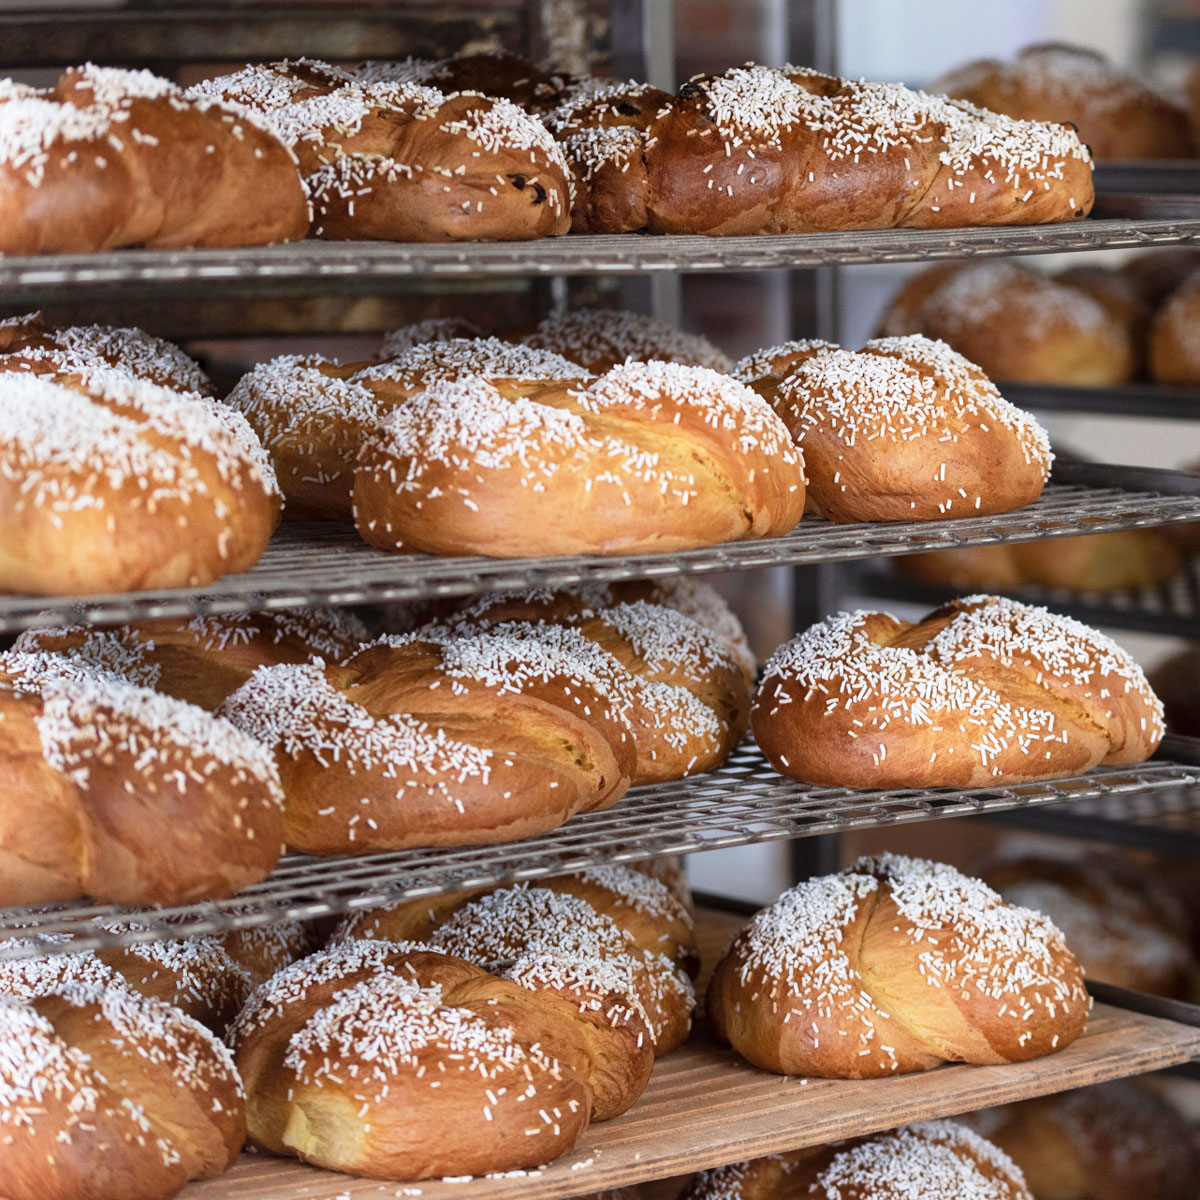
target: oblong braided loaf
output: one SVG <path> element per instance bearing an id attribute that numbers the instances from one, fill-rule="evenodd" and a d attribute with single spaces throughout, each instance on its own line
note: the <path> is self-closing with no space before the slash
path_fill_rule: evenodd
<path id="1" fill-rule="evenodd" d="M 355 477 L 354 506 L 358 531 L 372 546 L 447 554 L 477 553 L 498 556 L 668 551 L 790 532 L 804 512 L 803 466 L 784 425 L 763 400 L 743 384 L 709 369 L 657 362 L 631 362 L 614 368 L 586 387 L 564 382 L 533 391 L 470 377 L 451 383 L 436 383 L 392 411 L 362 448 Z"/>
<path id="2" fill-rule="evenodd" d="M 416 943 L 353 941 L 294 963 L 258 989 L 230 1031 L 236 1060 L 246 1086 L 248 1127 L 253 1140 L 277 1153 L 295 1155 L 319 1165 L 377 1178 L 410 1179 L 522 1169 L 549 1161 L 572 1147 L 593 1116 L 614 1115 L 631 1105 L 644 1087 L 653 1059 L 643 1023 L 618 994 L 590 991 L 591 1003 L 546 990 L 538 993 L 456 957 Z"/>
<path id="3" fill-rule="evenodd" d="M 577 182 L 574 229 L 591 232 L 623 232 L 643 228 L 662 233 L 752 234 L 851 229 L 1033 223 L 1068 220 L 1086 215 L 1093 201 L 1090 153 L 1069 126 L 1014 119 L 897 85 L 844 80 L 795 66 L 778 69 L 750 64 L 713 76 L 694 78 L 666 101 L 633 85 L 597 93 L 580 88 L 546 119 L 561 138 Z"/>
<path id="4" fill-rule="evenodd" d="M 297 61 L 254 66 L 198 85 L 188 94 L 234 101 L 249 108 L 295 152 L 314 209 L 313 232 L 320 237 L 419 241 L 525 239 L 566 233 L 570 223 L 570 173 L 558 147 L 539 121 L 506 99 L 469 92 L 446 93 L 409 82 L 361 83 L 340 69 L 321 62 Z"/>
<path id="5" fill-rule="evenodd" d="M 246 1131 L 242 1086 L 228 1051 L 207 1029 L 172 1006 L 126 989 L 74 982 L 27 1000 L 0 994 L 0 1035 L 6 1051 L 0 1058 L 0 1173 L 6 1198 L 20 1200 L 166 1200 L 191 1179 L 209 1178 L 230 1168 L 243 1144 Z"/>
<path id="6" fill-rule="evenodd" d="M 883 613 L 849 612 L 830 617 L 779 648 L 767 664 L 750 719 L 757 742 L 779 772 L 810 782 L 855 787 L 985 786 L 999 781 L 1048 779 L 1100 765 L 1141 762 L 1152 754 L 1164 734 L 1161 706 L 1132 657 L 1105 636 L 1074 620 L 1004 598 L 978 595 L 956 600 L 913 625 Z"/>
<path id="7" fill-rule="evenodd" d="M 708 1014 L 715 1032 L 756 1065 L 779 1073 L 840 1078 L 869 1078 L 929 1069 L 949 1060 L 980 1063 L 1021 1062 L 1065 1047 L 1082 1033 L 1090 1006 L 1081 969 L 1051 921 L 1029 910 L 1008 906 L 990 888 L 948 866 L 889 854 L 860 860 L 841 873 L 802 882 L 759 913 L 739 935 L 717 967 L 707 994 Z"/>

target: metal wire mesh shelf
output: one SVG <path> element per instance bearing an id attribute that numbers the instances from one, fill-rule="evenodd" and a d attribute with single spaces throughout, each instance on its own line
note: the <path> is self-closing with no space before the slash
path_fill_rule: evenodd
<path id="1" fill-rule="evenodd" d="M 1061 412 L 1181 420 L 1200 420 L 1200 390 L 1192 387 L 1176 387 L 1153 383 L 1135 383 L 1119 386 L 1101 388 L 1003 382 L 998 384 L 1006 398 L 1023 408 L 1046 412 Z"/>
<path id="2" fill-rule="evenodd" d="M 175 251 L 129 249 L 104 253 L 0 258 L 0 291 L 8 302 L 36 303 L 89 296 L 182 292 L 216 294 L 287 292 L 318 283 L 324 293 L 386 292 L 389 281 L 516 275 L 602 275 L 657 272 L 705 272 L 960 258 L 1154 246 L 1200 239 L 1200 197 L 1100 196 L 1093 216 L 1084 221 L 1039 226 L 987 227 L 940 230 L 901 229 L 738 237 L 611 235 L 575 235 L 524 242 L 435 244 L 309 241 L 281 246 Z"/>
<path id="3" fill-rule="evenodd" d="M 723 767 L 702 777 L 636 789 L 610 811 L 581 815 L 551 834 L 496 846 L 406 851 L 354 857 L 287 856 L 269 879 L 227 900 L 144 913 L 144 930 L 117 934 L 97 928 L 94 921 L 129 913 L 113 907 L 81 907 L 42 911 L 0 910 L 0 938 L 46 939 L 65 932 L 76 934 L 68 949 L 261 925 L 280 918 L 307 919 L 375 905 L 387 899 L 426 896 L 461 888 L 533 879 L 606 862 L 627 862 L 658 854 L 683 854 L 765 841 L 786 840 L 865 827 L 981 813 L 1200 785 L 1200 766 L 1158 759 L 1135 767 L 1097 769 L 1087 774 L 1048 782 L 978 789 L 865 791 L 806 785 L 776 775 L 755 747 L 747 746 L 735 752 Z M 0 943 L 0 957 L 30 953 Z M 42 941 L 47 952 L 63 951 L 62 942 Z"/>
<path id="4" fill-rule="evenodd" d="M 996 542 L 1029 540 L 1200 519 L 1200 475 L 1092 464 L 1064 463 L 1038 503 L 1005 515 L 938 522 L 905 522 L 841 525 L 807 517 L 792 534 L 772 539 L 731 543 L 675 554 L 528 559 L 444 558 L 392 555 L 369 548 L 352 531 L 328 522 L 284 526 L 254 570 L 201 588 L 71 597 L 0 596 L 0 633 L 55 622 L 110 623 L 154 618 L 320 604 L 347 605 L 648 577 L 853 559 Z"/>
<path id="5" fill-rule="evenodd" d="M 1016 598 L 1032 603 L 1041 604 L 1090 624 L 1159 634 L 1194 638 L 1200 636 L 1200 559 L 1194 557 L 1177 576 L 1162 585 L 1114 593 L 1078 592 L 1060 588 L 1025 587 L 1005 591 Z M 849 581 L 855 593 L 894 601 L 935 607 L 960 590 L 946 584 L 929 583 L 904 578 L 879 563 L 853 573 Z"/>

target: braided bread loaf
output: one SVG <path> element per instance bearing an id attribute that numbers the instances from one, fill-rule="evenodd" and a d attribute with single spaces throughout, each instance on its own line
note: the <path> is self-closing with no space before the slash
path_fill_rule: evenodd
<path id="1" fill-rule="evenodd" d="M 0 904 L 30 904 L 88 896 L 128 904 L 170 903 L 225 896 L 268 875 L 279 857 L 283 828 L 280 777 L 268 751 L 222 719 L 64 655 L 10 652 L 0 656 L 0 769 L 6 802 L 0 810 Z"/>
<path id="2" fill-rule="evenodd" d="M 860 860 L 842 873 L 802 882 L 759 913 L 739 935 L 716 968 L 706 999 L 714 1032 L 757 1066 L 784 1074 L 861 1079 L 929 1069 L 947 1061 L 994 1063 L 1025 1061 L 1067 1046 L 1082 1032 L 1090 1008 L 1081 970 L 1052 922 L 1029 910 L 1004 905 L 994 891 L 948 866 L 892 855 Z"/>
<path id="3" fill-rule="evenodd" d="M 949 1121 L 932 1121 L 830 1147 L 811 1147 L 734 1164 L 700 1173 L 690 1181 L 679 1200 L 924 1200 L 1033 1200 L 1019 1167 L 996 1146 L 965 1127 Z"/>
<path id="4" fill-rule="evenodd" d="M 972 1124 L 1011 1156 L 1020 1166 L 1037 1200 L 1124 1200 L 1142 1196 L 1162 1200 L 1193 1200 L 1200 1163 L 1200 1138 L 1183 1113 L 1148 1088 L 1133 1081 L 1120 1080 L 984 1111 L 969 1118 Z"/>
<path id="5" fill-rule="evenodd" d="M 803 513 L 803 468 L 784 426 L 763 401 L 741 383 L 706 369 L 656 362 L 618 366 L 585 388 L 561 382 L 534 391 L 475 378 L 433 385 L 388 415 L 360 452 L 353 493 L 358 532 L 373 546 L 444 554 L 475 553 L 500 556 L 670 551 L 791 531 Z"/>
<path id="6" fill-rule="evenodd" d="M 376 356 L 379 361 L 386 361 L 417 347 L 430 343 L 481 338 L 485 336 L 484 330 L 468 319 L 457 316 L 427 318 L 393 330 L 384 336 Z"/>
<path id="7" fill-rule="evenodd" d="M 723 640 L 680 612 L 641 602 L 592 611 L 576 601 L 556 607 L 531 599 L 511 602 L 507 621 L 429 625 L 414 634 L 386 637 L 364 647 L 338 667 L 321 665 L 264 667 L 224 703 L 223 714 L 274 752 L 285 790 L 285 834 L 288 844 L 311 854 L 486 843 L 548 831 L 577 813 L 615 804 L 629 785 L 678 778 L 719 765 L 745 729 L 748 681 Z"/>
<path id="8" fill-rule="evenodd" d="M 549 1161 L 571 1148 L 593 1117 L 625 1111 L 642 1092 L 653 1061 L 644 1023 L 619 994 L 597 990 L 597 977 L 586 969 L 561 988 L 536 991 L 419 944 L 359 940 L 312 956 L 288 967 L 256 991 L 230 1032 L 236 1061 L 246 1087 L 248 1128 L 253 1140 L 275 1153 L 295 1155 L 318 1165 L 370 1177 L 402 1180 L 522 1169 Z"/>
<path id="9" fill-rule="evenodd" d="M 586 232 L 625 232 L 645 227 L 656 233 L 752 234 L 849 229 L 1038 223 L 1086 216 L 1093 199 L 1090 153 L 1066 126 L 1016 120 L 893 84 L 850 82 L 792 66 L 780 70 L 751 64 L 713 76 L 694 78 L 669 100 L 633 85 L 592 93 L 582 88 L 546 117 L 549 127 L 559 133 L 576 180 L 575 230 Z"/>
<path id="10" fill-rule="evenodd" d="M 8 80 L 0 81 L 0 252 L 5 254 L 80 253 L 137 245 L 157 248 L 238 246 L 301 239 L 308 228 L 308 209 L 293 155 L 245 109 L 206 97 L 186 95 L 174 85 L 145 71 L 127 71 L 88 65 L 67 71 L 52 89 L 36 89 Z"/>
<path id="11" fill-rule="evenodd" d="M 285 356 L 257 366 L 240 380 L 225 402 L 245 416 L 270 453 L 291 510 L 308 515 L 349 519 L 352 514 L 353 471 L 363 444 L 387 414 L 433 384 L 477 374 L 523 394 L 557 380 L 581 381 L 584 369 L 553 354 L 515 346 L 494 338 L 462 338 L 414 346 L 388 361 L 341 366 L 321 356 Z"/>
<path id="12" fill-rule="evenodd" d="M 1153 753 L 1163 735 L 1162 708 L 1133 659 L 1107 637 L 1069 618 L 996 596 L 973 596 L 947 604 L 916 624 L 861 610 L 832 616 L 779 648 L 768 663 L 750 716 L 755 738 L 777 771 L 813 783 L 870 788 L 951 786 L 978 787 L 1001 782 L 1035 780 L 1083 771 L 1102 763 L 1118 765 L 1143 761 Z"/>
<path id="13" fill-rule="evenodd" d="M 1053 457 L 1045 431 L 1032 417 L 1004 400 L 980 369 L 944 344 L 919 336 L 872 340 L 859 352 L 840 350 L 823 343 L 789 343 L 751 358 L 747 369 L 767 369 L 756 388 L 769 399 L 803 452 L 810 508 L 834 521 L 929 520 L 1011 511 L 1037 499 L 1047 481 Z"/>
<path id="14" fill-rule="evenodd" d="M 570 222 L 569 171 L 559 149 L 540 123 L 509 101 L 468 91 L 449 94 L 410 83 L 360 83 L 344 71 L 322 62 L 300 61 L 258 65 L 195 86 L 189 96 L 215 96 L 247 106 L 295 152 L 314 211 L 312 233 L 324 238 L 380 238 L 405 241 L 516 240 L 567 233 Z"/>
<path id="15" fill-rule="evenodd" d="M 306 663 L 318 657 L 335 664 L 350 656 L 367 638 L 366 631 L 355 618 L 339 610 L 314 608 L 199 616 L 191 619 L 162 619 L 111 629 L 77 626 L 28 630 L 19 636 L 13 648 L 22 653 L 42 651 L 66 655 L 81 663 L 112 672 L 132 682 L 213 711 L 261 666 Z"/>
<path id="16" fill-rule="evenodd" d="M 1106 303 L 1093 284 L 1088 286 L 1067 272 L 1053 277 L 1011 260 L 988 260 L 961 264 L 940 264 L 916 274 L 892 299 L 879 324 L 882 334 L 893 337 L 919 333 L 944 341 L 997 380 L 1085 386 L 1111 386 L 1129 381 L 1141 357 L 1135 339 L 1142 320 L 1141 305 L 1130 295 L 1125 304 Z M 1112 287 L 1119 288 L 1119 277 L 1114 274 Z"/>
<path id="17" fill-rule="evenodd" d="M 1151 377 L 1160 382 L 1184 386 L 1195 386 L 1200 380 L 1200 342 L 1196 335 L 1196 326 L 1200 311 L 1200 274 L 1193 274 L 1174 291 L 1155 314 L 1150 329 L 1148 355 Z"/>
<path id="18" fill-rule="evenodd" d="M 252 430 L 236 412 L 206 397 L 162 387 L 137 377 L 135 366 L 111 367 L 78 346 L 37 357 L 29 350 L 0 357 L 0 508 L 8 515 L 0 528 L 0 590 L 44 593 L 101 592 L 207 584 L 225 573 L 246 570 L 259 559 L 279 516 L 278 492 L 271 466 Z M 151 355 L 150 370 L 162 360 Z"/>
<path id="19" fill-rule="evenodd" d="M 999 862 L 982 873 L 985 880 L 1001 894 L 1005 901 L 1041 911 L 1063 931 L 1089 979 L 1131 989 L 1184 999 L 1189 998 L 1195 964 L 1183 910 L 1172 910 L 1169 896 L 1156 889 L 1150 874 L 1110 859 L 1091 858 L 1075 863 L 1047 858 L 1025 857 Z"/>
<path id="20" fill-rule="evenodd" d="M 447 893 L 431 899 L 386 904 L 349 917 L 334 931 L 330 945 L 359 940 L 417 941 L 496 970 L 534 990 L 561 990 L 576 978 L 593 980 L 601 993 L 617 992 L 644 1023 L 656 1057 L 676 1049 L 688 1035 L 695 999 L 689 980 L 699 966 L 693 920 L 688 906 L 663 883 L 634 868 L 608 865 L 508 888 Z"/>
<path id="21" fill-rule="evenodd" d="M 481 628 L 514 638 L 557 639 L 556 629 L 575 629 L 585 640 L 581 647 L 594 659 L 593 671 L 605 681 L 605 693 L 619 702 L 633 735 L 637 753 L 634 785 L 662 782 L 710 770 L 720 765 L 741 740 L 748 722 L 749 680 L 727 642 L 694 619 L 671 607 L 646 601 L 591 604 L 589 598 L 568 592 L 484 596 L 460 608 L 446 623 L 458 634 Z M 428 626 L 416 636 L 445 637 L 436 626 Z"/>
<path id="22" fill-rule="evenodd" d="M 227 1049 L 204 1027 L 171 1006 L 120 987 L 69 984 L 27 1001 L 0 994 L 0 1035 L 6 1051 L 0 1060 L 0 1176 L 8 1200 L 167 1200 L 190 1179 L 212 1178 L 231 1167 L 246 1137 L 242 1086 Z"/>
<path id="23" fill-rule="evenodd" d="M 285 795 L 285 839 L 292 848 L 311 853 L 361 852 L 417 846 L 482 844 L 546 832 L 576 813 L 611 806 L 627 789 L 636 763 L 635 742 L 618 704 L 594 669 L 600 653 L 572 630 L 555 641 L 486 633 L 439 639 L 385 639 L 367 646 L 339 667 L 314 665 L 264 667 L 224 703 L 223 715 L 259 742 L 277 761 Z"/>
<path id="24" fill-rule="evenodd" d="M 630 360 L 670 362 L 730 373 L 732 361 L 707 339 L 697 334 L 689 334 L 639 313 L 622 310 L 583 308 L 549 315 L 521 339 L 524 344 L 560 355 L 583 366 L 589 374 L 599 375 Z"/>
<path id="25" fill-rule="evenodd" d="M 1133 74 L 1118 69 L 1102 55 L 1084 47 L 1055 43 L 1027 46 L 1010 62 L 986 58 L 966 64 L 935 81 L 930 88 L 1020 119 L 1071 123 L 1097 160 L 1130 159 L 1135 160 L 1189 158 L 1195 155 L 1186 112 Z"/>

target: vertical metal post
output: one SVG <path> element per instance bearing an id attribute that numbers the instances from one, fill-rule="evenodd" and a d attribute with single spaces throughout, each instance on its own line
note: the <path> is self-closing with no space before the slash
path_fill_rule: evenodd
<path id="1" fill-rule="evenodd" d="M 610 11 L 611 63 L 615 77 L 643 80 L 670 93 L 677 88 L 673 4 L 666 0 L 611 0 Z M 680 325 L 682 312 L 680 277 L 676 274 L 659 274 L 649 277 L 642 276 L 623 279 L 620 286 L 621 302 L 624 307 L 650 313 L 657 319 L 674 326 Z"/>

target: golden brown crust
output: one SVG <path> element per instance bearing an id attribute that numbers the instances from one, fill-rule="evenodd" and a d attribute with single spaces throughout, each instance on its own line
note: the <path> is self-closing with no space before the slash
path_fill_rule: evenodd
<path id="1" fill-rule="evenodd" d="M 1027 46 L 1011 63 L 984 59 L 964 66 L 930 85 L 931 90 L 944 92 L 1017 119 L 1071 123 L 1097 160 L 1187 158 L 1194 152 L 1185 111 L 1131 75 L 1117 69 L 1102 56 L 1085 48 L 1060 44 Z"/>
<path id="2" fill-rule="evenodd" d="M 559 995 L 534 993 L 460 959 L 417 945 L 359 941 L 301 960 L 258 989 L 230 1035 L 248 1093 L 248 1123 L 252 1137 L 267 1148 L 327 1167 L 376 1178 L 408 1179 L 526 1169 L 566 1152 L 585 1129 L 600 1099 L 607 1110 L 622 1111 L 638 1097 L 648 1075 L 651 1056 L 628 1021 L 607 1019 L 603 1011 L 584 1010 Z"/>
<path id="3" fill-rule="evenodd" d="M 498 556 L 670 551 L 789 532 L 802 514 L 804 487 L 800 463 L 784 426 L 759 397 L 738 382 L 709 370 L 664 363 L 629 363 L 611 370 L 585 389 L 560 383 L 526 395 L 512 384 L 492 384 L 478 378 L 436 384 L 387 416 L 361 450 L 355 478 L 355 520 L 362 536 L 375 547 L 445 554 L 477 553 Z"/>
<path id="4" fill-rule="evenodd" d="M 0 529 L 0 591 L 30 591 L 47 594 L 125 591 L 139 588 L 197 586 L 251 567 L 261 555 L 278 519 L 279 503 L 274 474 L 253 431 L 239 415 L 206 397 L 162 387 L 138 377 L 135 367 L 111 365 L 87 352 L 35 363 L 23 353 L 0 356 L 0 504 L 7 516 Z"/>
<path id="5" fill-rule="evenodd" d="M 38 91 L 8 81 L 0 92 L 0 251 L 7 254 L 94 252 L 133 244 L 162 248 L 248 245 L 302 238 L 308 229 L 308 208 L 292 153 L 274 136 L 258 126 L 247 113 L 207 98 L 187 98 L 176 86 L 151 74 L 88 66 L 68 70 L 53 89 Z"/>
<path id="6" fill-rule="evenodd" d="M 232 1167 L 246 1135 L 243 1090 L 227 1050 L 203 1027 L 168 1005 L 124 990 L 77 983 L 29 1000 L 0 997 L 0 1020 L 6 1052 L 0 1075 L 0 1173 L 12 1200 L 79 1200 L 119 1196 L 133 1200 L 168 1200 L 190 1179 L 211 1178 Z"/>
<path id="7" fill-rule="evenodd" d="M 277 759 L 285 795 L 285 837 L 290 846 L 312 853 L 343 853 L 416 846 L 485 844 L 551 830 L 576 812 L 611 806 L 628 787 L 636 759 L 629 726 L 577 643 L 535 641 L 489 634 L 436 639 L 429 633 L 420 639 L 388 638 L 363 648 L 342 666 L 281 666 L 264 668 L 227 700 L 222 710 L 237 726 L 254 734 Z"/>
<path id="8" fill-rule="evenodd" d="M 362 83 L 329 64 L 300 61 L 257 66 L 199 85 L 192 93 L 232 99 L 252 109 L 296 153 L 313 208 L 313 233 L 320 237 L 408 241 L 519 240 L 566 233 L 570 223 L 570 172 L 555 142 L 538 121 L 509 100 L 470 92 L 447 93 L 410 82 Z"/>
<path id="9" fill-rule="evenodd" d="M 266 876 L 275 864 L 282 846 L 282 797 L 278 775 L 269 754 L 227 722 L 87 664 L 63 656 L 38 652 L 0 656 L 0 757 L 6 777 L 17 783 L 0 825 L 0 900 L 5 904 L 30 904 L 88 896 L 111 902 L 135 904 L 174 903 L 225 896 Z"/>
<path id="10" fill-rule="evenodd" d="M 708 991 L 708 1013 L 715 1032 L 756 1065 L 779 1073 L 840 1078 L 870 1078 L 933 1068 L 945 1061 L 988 1063 L 1025 1061 L 1067 1046 L 1083 1031 L 1090 1005 L 1079 967 L 1054 925 L 1036 913 L 1004 905 L 989 888 L 947 866 L 890 855 L 861 860 L 840 874 L 801 883 L 755 917 L 719 963 Z"/>
<path id="11" fill-rule="evenodd" d="M 1101 763 L 1133 763 L 1149 758 L 1163 735 L 1161 707 L 1137 665 L 1113 641 L 1075 621 L 1005 598 L 975 596 L 952 602 L 913 625 L 880 613 L 841 613 L 817 625 L 779 649 L 767 666 L 750 719 L 757 743 L 779 772 L 811 782 L 854 787 L 986 786 L 996 782 L 1039 779 L 1083 771 Z"/>
<path id="12" fill-rule="evenodd" d="M 364 442 L 387 415 L 436 383 L 476 375 L 510 385 L 518 396 L 562 380 L 582 384 L 584 369 L 552 353 L 515 346 L 495 338 L 455 338 L 450 340 L 417 344 L 382 362 L 340 364 L 318 355 L 281 357 L 258 365 L 241 379 L 225 402 L 245 416 L 271 456 L 291 513 L 339 519 L 351 518 L 354 468 Z"/>
<path id="13" fill-rule="evenodd" d="M 1007 591 L 1026 586 L 1109 592 L 1160 585 L 1177 574 L 1184 562 L 1178 543 L 1167 530 L 1137 529 L 1040 542 L 983 546 L 902 556 L 896 560 L 897 571 L 911 578 L 947 584 L 961 590 Z"/>
<path id="14" fill-rule="evenodd" d="M 459 633 L 481 628 L 516 637 L 545 637 L 555 626 L 577 631 L 605 665 L 614 695 L 618 690 L 629 699 L 622 709 L 638 750 L 633 785 L 662 782 L 712 770 L 720 764 L 743 738 L 748 722 L 750 679 L 724 639 L 677 608 L 645 601 L 595 603 L 593 598 L 565 591 L 484 596 L 460 606 L 445 618 L 445 624 Z"/>
<path id="15" fill-rule="evenodd" d="M 592 1011 L 606 1011 L 625 1022 L 632 1013 L 644 1026 L 657 1057 L 674 1050 L 689 1034 L 694 998 L 687 976 L 697 965 L 693 922 L 687 907 L 664 884 L 628 867 L 607 865 L 507 889 L 489 889 L 384 905 L 346 919 L 333 934 L 331 946 L 358 940 L 419 941 L 498 971 L 536 993 L 564 996 Z M 619 998 L 599 1006 L 598 996 L 607 992 Z"/>
<path id="16" fill-rule="evenodd" d="M 1052 278 L 1008 260 L 936 266 L 916 275 L 893 299 L 881 321 L 881 331 L 890 336 L 918 333 L 946 342 L 996 380 L 1105 386 L 1129 381 L 1140 357 L 1138 336 L 1143 320 L 1138 305 L 1097 295 L 1097 285 L 1066 273 Z"/>
<path id="17" fill-rule="evenodd" d="M 1124 1200 L 1135 1195 L 1163 1200 L 1191 1200 L 1200 1167 L 1200 1147 L 1194 1130 L 1178 1110 L 1139 1083 L 1121 1080 L 978 1113 L 971 1121 L 1018 1163 L 1035 1195 L 1064 1200 Z"/>
<path id="18" fill-rule="evenodd" d="M 1033 1200 L 1018 1166 L 993 1145 L 965 1127 L 949 1121 L 933 1121 L 826 1147 L 810 1147 L 705 1171 L 692 1178 L 679 1200 L 902 1200 L 913 1196 L 968 1197 L 977 1200 Z"/>
<path id="19" fill-rule="evenodd" d="M 933 520 L 1010 511 L 1037 500 L 1049 475 L 1052 458 L 1046 433 L 1032 417 L 1007 402 L 979 368 L 943 343 L 916 336 L 872 340 L 860 352 L 821 349 L 809 355 L 773 388 L 773 404 L 803 453 L 810 509 L 834 521 Z"/>
<path id="20" fill-rule="evenodd" d="M 351 616 L 334 609 L 291 609 L 257 613 L 239 613 L 181 619 L 162 619 L 105 631 L 82 626 L 28 630 L 19 636 L 13 649 L 23 652 L 48 651 L 111 670 L 173 697 L 214 711 L 261 666 L 307 663 L 316 657 L 335 664 L 352 655 L 367 638 L 365 629 Z"/>
<path id="21" fill-rule="evenodd" d="M 551 115 L 572 160 L 577 185 L 576 228 L 594 232 L 625 232 L 645 225 L 652 232 L 727 235 L 815 230 L 1035 223 L 1084 217 L 1092 204 L 1090 155 L 1070 130 L 1057 125 L 1018 121 L 895 85 L 846 81 L 799 68 L 774 69 L 750 64 L 717 75 L 692 79 L 647 122 L 642 110 L 621 119 L 602 104 L 599 117 L 586 94 Z M 585 129 L 580 133 L 573 122 L 578 111 Z"/>

